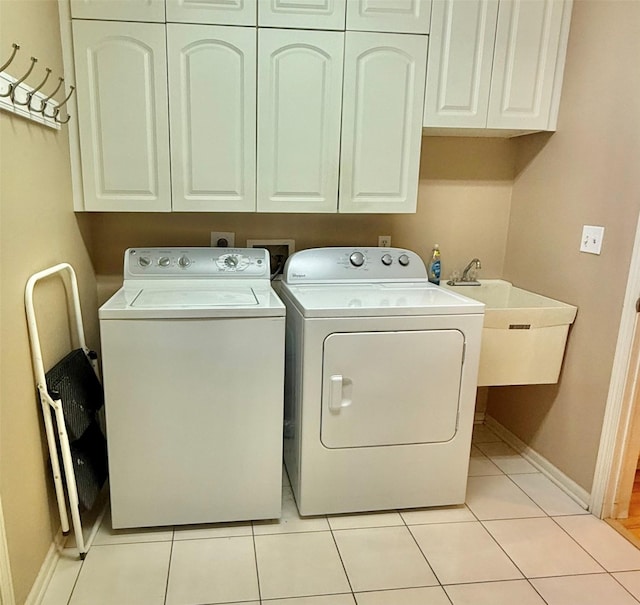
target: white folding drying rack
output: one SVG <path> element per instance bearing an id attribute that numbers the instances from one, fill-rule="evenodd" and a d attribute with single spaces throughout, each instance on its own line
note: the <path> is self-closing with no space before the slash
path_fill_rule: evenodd
<path id="1" fill-rule="evenodd" d="M 60 447 L 66 483 L 66 487 L 76 543 L 80 558 L 84 559 L 97 530 L 98 523 L 85 543 L 80 515 L 78 494 L 69 441 L 63 413 L 62 400 L 52 398 L 47 389 L 43 359 L 33 301 L 33 291 L 37 282 L 52 275 L 67 273 L 70 281 L 73 317 L 75 321 L 76 335 L 79 347 L 84 351 L 98 377 L 97 361 L 91 355 L 86 345 L 76 275 L 71 265 L 62 263 L 32 275 L 28 280 L 25 291 L 25 302 L 36 385 L 40 397 L 53 474 L 54 482 L 63 535 L 69 533 L 69 522 L 65 498 L 65 493 L 58 455 L 58 442 Z M 57 433 L 56 437 L 52 413 L 55 414 Z"/>

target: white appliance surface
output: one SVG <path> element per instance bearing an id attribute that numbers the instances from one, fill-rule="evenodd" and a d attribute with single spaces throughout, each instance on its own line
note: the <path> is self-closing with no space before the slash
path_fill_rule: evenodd
<path id="1" fill-rule="evenodd" d="M 289 286 L 289 290 L 295 298 L 296 303 L 305 317 L 356 316 L 387 316 L 392 308 L 395 315 L 413 315 L 426 312 L 431 315 L 465 313 L 471 310 L 481 311 L 484 307 L 481 303 L 452 293 L 426 281 L 416 283 L 371 283 L 355 284 L 351 283 L 321 284 Z"/>
<path id="2" fill-rule="evenodd" d="M 123 287 L 99 309 L 108 438 L 112 522 L 114 528 L 206 523 L 280 517 L 281 506 L 282 436 L 285 307 L 270 288 L 268 252 L 256 249 L 178 248 L 158 249 L 126 250 Z"/>
<path id="3" fill-rule="evenodd" d="M 298 252 L 290 257 L 285 268 L 281 295 L 287 307 L 287 348 L 285 390 L 285 461 L 300 513 L 309 515 L 457 504 L 464 502 L 465 496 L 484 305 L 428 283 L 423 261 L 414 252 L 393 248 L 326 248 Z"/>

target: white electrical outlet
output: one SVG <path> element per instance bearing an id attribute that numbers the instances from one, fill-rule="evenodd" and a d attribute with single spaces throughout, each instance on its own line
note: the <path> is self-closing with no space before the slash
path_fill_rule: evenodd
<path id="1" fill-rule="evenodd" d="M 231 248 L 235 247 L 235 232 L 211 232 L 211 247 L 227 247 Z"/>
<path id="2" fill-rule="evenodd" d="M 583 252 L 599 255 L 600 254 L 604 233 L 604 227 L 600 226 L 584 225 L 583 229 L 580 247 L 580 251 Z"/>
<path id="3" fill-rule="evenodd" d="M 378 246 L 381 247 L 387 248 L 391 246 L 391 236 L 389 235 L 382 235 L 378 236 Z"/>

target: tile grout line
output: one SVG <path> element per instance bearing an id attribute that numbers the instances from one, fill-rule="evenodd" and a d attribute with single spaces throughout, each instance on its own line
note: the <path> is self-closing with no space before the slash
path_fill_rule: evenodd
<path id="1" fill-rule="evenodd" d="M 255 567 L 256 571 L 256 575 L 258 591 L 258 600 L 261 605 L 262 601 L 260 578 L 256 544 L 256 537 L 254 529 L 254 522 L 252 519 L 251 524 L 251 534 L 253 546 Z"/>
<path id="2" fill-rule="evenodd" d="M 640 599 L 637 597 L 612 574 L 617 573 L 625 573 L 623 572 L 607 572 L 610 577 L 637 602 L 640 603 Z"/>
<path id="3" fill-rule="evenodd" d="M 442 589 L 449 600 L 451 601 L 440 579 L 433 568 L 426 555 L 422 550 L 416 538 L 412 532 L 410 527 L 407 523 L 400 511 L 397 511 L 401 518 L 409 534 L 416 545 L 420 553 L 423 557 L 434 577 L 437 580 L 438 584 Z"/>
<path id="4" fill-rule="evenodd" d="M 167 574 L 165 584 L 164 605 L 167 605 L 168 593 L 170 573 L 174 546 L 175 540 L 175 526 L 172 531 L 172 536 L 171 543 L 170 552 L 167 570 Z"/>
<path id="5" fill-rule="evenodd" d="M 342 567 L 350 589 L 354 601 L 357 605 L 357 601 L 354 590 L 341 553 L 335 536 L 334 531 L 329 521 L 328 516 L 325 516 L 333 542 L 339 557 Z M 297 502 L 296 505 L 297 508 Z"/>
<path id="6" fill-rule="evenodd" d="M 479 522 L 481 526 L 507 558 L 514 566 L 522 576 L 532 587 L 535 590 L 528 577 L 510 556 L 485 525 L 485 522 L 477 516 L 470 506 L 466 505 Z M 515 486 L 519 490 L 538 508 L 543 512 L 546 517 L 550 518 L 548 514 L 531 499 L 516 483 L 511 480 L 507 474 L 503 472 L 503 475 L 507 477 Z M 506 442 L 501 440 L 502 444 Z M 534 518 L 542 518 L 540 517 L 531 517 Z M 535 592 L 539 594 L 538 591 Z"/>
<path id="7" fill-rule="evenodd" d="M 82 559 L 80 563 L 80 568 L 73 583 L 73 585 L 68 598 L 66 602 L 67 605 L 69 605 L 73 596 L 73 594 L 77 585 L 80 575 L 84 567 L 84 566 L 86 559 L 86 557 L 83 561 Z M 55 575 L 55 571 L 54 569 L 54 573 Z M 87 555 L 88 557 L 88 552 Z"/>
<path id="8" fill-rule="evenodd" d="M 550 514 L 545 510 L 528 494 L 515 482 L 509 474 L 504 474 L 514 486 L 519 490 L 539 509 L 548 517 L 551 518 L 551 514 Z M 532 473 L 519 473 L 522 474 L 534 474 Z"/>
<path id="9" fill-rule="evenodd" d="M 610 573 L 598 559 L 575 539 L 564 527 L 558 523 L 554 517 L 550 516 L 549 517 L 554 523 L 558 527 L 582 550 L 602 568 L 605 573 Z M 578 517 L 582 517 L 585 515 L 565 515 L 564 517 L 571 516 Z"/>

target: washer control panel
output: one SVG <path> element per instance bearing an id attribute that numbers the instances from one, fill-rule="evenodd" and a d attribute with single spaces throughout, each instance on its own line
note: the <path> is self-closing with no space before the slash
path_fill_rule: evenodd
<path id="1" fill-rule="evenodd" d="M 319 248 L 304 250 L 293 254 L 287 261 L 284 271 L 284 281 L 288 283 L 318 283 L 343 281 L 413 281 L 427 278 L 427 272 L 424 262 L 416 253 L 409 250 L 396 248 L 356 248 L 337 247 L 333 248 Z"/>
<path id="2" fill-rule="evenodd" d="M 125 251 L 124 268 L 124 279 L 161 279 L 165 278 L 176 279 L 185 278 L 190 279 L 223 277 L 227 278 L 244 277 L 254 279 L 270 277 L 269 254 L 267 250 L 256 248 L 203 248 L 131 248 Z"/>

